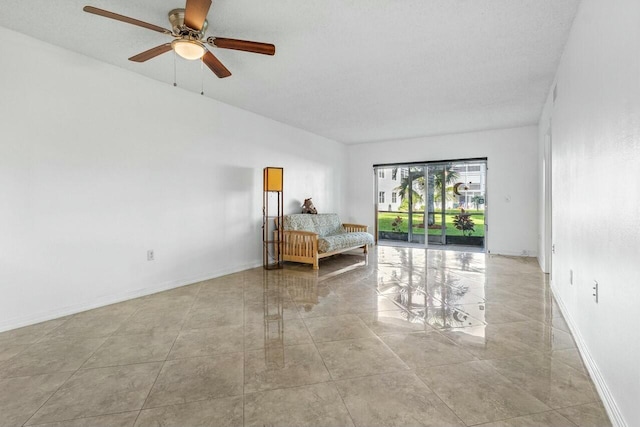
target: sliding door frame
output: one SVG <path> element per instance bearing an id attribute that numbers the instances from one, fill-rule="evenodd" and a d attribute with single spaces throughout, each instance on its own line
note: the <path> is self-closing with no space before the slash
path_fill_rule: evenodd
<path id="1" fill-rule="evenodd" d="M 395 163 L 376 164 L 372 165 L 374 181 L 374 210 L 375 232 L 375 243 L 378 244 L 379 238 L 379 187 L 378 185 L 379 181 L 378 174 L 379 170 L 395 168 L 399 170 L 403 168 L 408 168 L 410 183 L 412 174 L 411 167 L 422 167 L 425 183 L 425 195 L 428 199 L 428 177 L 431 172 L 430 168 L 449 165 L 457 163 L 484 163 L 485 167 L 484 220 L 484 249 L 486 253 L 490 253 L 488 246 L 489 233 L 488 220 L 488 158 L 484 157 L 477 158 L 467 158 L 446 160 L 405 162 Z M 440 191 L 442 217 L 441 220 L 443 224 L 442 233 L 442 237 L 446 236 L 446 185 L 442 184 Z M 413 228 L 412 230 L 413 216 L 412 206 L 413 202 L 411 195 L 408 200 L 409 206 L 407 243 L 412 243 Z M 426 248 L 429 244 L 429 239 L 428 228 L 425 228 L 424 244 Z M 424 210 L 425 224 L 428 213 L 428 203 L 425 202 Z M 447 242 L 441 239 L 441 243 L 435 243 L 439 245 L 443 245 Z"/>

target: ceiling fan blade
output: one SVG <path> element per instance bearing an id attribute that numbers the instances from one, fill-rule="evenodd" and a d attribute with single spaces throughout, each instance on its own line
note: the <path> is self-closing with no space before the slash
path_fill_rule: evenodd
<path id="1" fill-rule="evenodd" d="M 129 58 L 130 61 L 139 62 L 144 62 L 155 57 L 172 50 L 172 46 L 171 43 L 165 43 L 167 44 L 160 45 L 138 54 Z"/>
<path id="2" fill-rule="evenodd" d="M 203 25 L 206 18 L 212 2 L 211 0 L 186 0 L 184 24 L 190 28 L 198 31 L 202 30 Z"/>
<path id="3" fill-rule="evenodd" d="M 174 34 L 169 30 L 149 23 L 125 16 L 91 6 L 86 6 L 82 9 L 86 12 L 109 18 L 123 22 L 135 25 L 155 31 L 169 35 Z"/>
<path id="4" fill-rule="evenodd" d="M 272 44 L 225 38 L 219 38 L 209 38 L 207 42 L 219 48 L 238 50 L 268 55 L 275 55 L 275 46 Z"/>
<path id="5" fill-rule="evenodd" d="M 217 77 L 222 78 L 226 77 L 231 76 L 231 72 L 209 51 L 207 51 L 202 58 L 202 60 L 211 70 Z"/>

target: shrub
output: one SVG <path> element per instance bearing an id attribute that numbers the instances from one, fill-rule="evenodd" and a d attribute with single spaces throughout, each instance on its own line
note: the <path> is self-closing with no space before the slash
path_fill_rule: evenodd
<path id="1" fill-rule="evenodd" d="M 458 215 L 454 216 L 453 221 L 454 226 L 459 230 L 462 231 L 463 236 L 470 236 L 475 231 L 474 227 L 475 225 L 472 218 L 471 218 L 469 213 L 465 212 L 462 208 L 461 211 Z"/>
<path id="2" fill-rule="evenodd" d="M 397 216 L 391 224 L 392 230 L 394 232 L 400 232 L 401 230 L 402 218 L 399 216 Z"/>

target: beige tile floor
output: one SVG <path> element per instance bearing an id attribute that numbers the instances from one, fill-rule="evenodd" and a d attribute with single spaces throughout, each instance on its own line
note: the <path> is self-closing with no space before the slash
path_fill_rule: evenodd
<path id="1" fill-rule="evenodd" d="M 322 261 L 319 272 L 298 264 L 287 264 L 284 270 L 254 269 L 0 334 L 0 426 L 42 425 L 53 426 L 285 426 L 606 426 L 611 425 L 542 273 L 534 260 L 471 253 L 377 246 L 366 259 L 360 254 L 345 254 Z"/>

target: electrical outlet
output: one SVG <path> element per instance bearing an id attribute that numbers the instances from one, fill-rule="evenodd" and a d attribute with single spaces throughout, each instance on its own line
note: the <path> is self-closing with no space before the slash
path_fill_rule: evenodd
<path id="1" fill-rule="evenodd" d="M 598 282 L 594 280 L 593 292 L 592 296 L 595 298 L 595 302 L 598 303 L 599 297 L 599 286 Z"/>
<path id="2" fill-rule="evenodd" d="M 147 260 L 149 261 L 153 261 L 154 259 L 154 250 L 148 250 L 147 253 Z"/>
<path id="3" fill-rule="evenodd" d="M 569 276 L 569 281 L 570 285 L 573 285 L 573 271 L 574 270 L 570 269 Z"/>

